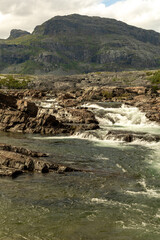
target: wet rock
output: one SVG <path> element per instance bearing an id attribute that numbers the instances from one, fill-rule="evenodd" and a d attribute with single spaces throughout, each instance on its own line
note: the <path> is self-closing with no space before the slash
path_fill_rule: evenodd
<path id="1" fill-rule="evenodd" d="M 0 163 L 1 175 L 3 174 L 3 170 L 5 171 L 4 175 L 6 175 L 11 176 L 10 169 L 12 169 L 11 173 L 12 172 L 16 171 L 27 172 L 25 171 L 30 172 L 39 171 L 43 173 L 49 171 L 48 168 L 47 162 L 43 160 L 39 160 L 38 157 L 46 156 L 46 154 L 44 154 L 32 151 L 24 148 L 18 147 L 13 146 L 5 144 L 0 144 Z"/>
<path id="2" fill-rule="evenodd" d="M 81 132 L 89 130 L 95 130 L 99 128 L 99 125 L 97 124 L 92 123 L 90 124 L 82 124 L 74 125 L 75 128 L 75 132 Z"/>
<path id="3" fill-rule="evenodd" d="M 49 166 L 49 170 L 54 171 L 55 171 L 60 174 L 63 174 L 67 172 L 80 172 L 84 171 L 81 169 L 77 169 L 70 167 L 59 164 L 54 164 L 56 163 L 52 164 Z"/>
<path id="4" fill-rule="evenodd" d="M 0 95 L 0 108 L 12 107 L 15 108 L 16 107 L 17 99 L 15 96 L 9 94 L 5 94 L 1 92 Z"/>
<path id="5" fill-rule="evenodd" d="M 124 136 L 123 140 L 126 142 L 132 142 L 133 140 L 133 135 L 131 134 L 126 134 L 128 135 Z"/>
<path id="6" fill-rule="evenodd" d="M 76 99 L 65 99 L 67 100 L 63 100 L 63 102 L 60 102 L 60 106 L 65 107 L 65 108 L 68 107 L 76 107 L 79 103 L 80 102 Z"/>
<path id="7" fill-rule="evenodd" d="M 22 112 L 28 113 L 26 114 L 30 117 L 35 117 L 37 116 L 38 108 L 35 104 L 35 103 L 24 100 L 18 100 L 17 103 L 17 109 L 21 111 Z"/>
<path id="8" fill-rule="evenodd" d="M 138 87 L 127 87 L 125 88 L 127 92 L 137 95 L 142 95 L 146 94 L 147 91 L 147 87 L 140 86 Z"/>
<path id="9" fill-rule="evenodd" d="M 33 159 L 21 154 L 9 151 L 3 150 L 1 150 L 0 153 L 0 166 L 3 166 L 20 170 L 25 170 L 32 171 L 34 170 L 34 166 Z"/>
<path id="10" fill-rule="evenodd" d="M 35 160 L 37 161 L 34 161 L 34 170 L 39 171 L 37 172 L 48 173 L 49 171 L 49 164 L 48 164 L 45 162 L 41 160 L 42 161 L 39 160 L 40 161 Z"/>
<path id="11" fill-rule="evenodd" d="M 61 174 L 68 172 L 73 172 L 80 171 L 82 170 L 78 170 L 70 167 L 64 166 L 59 166 L 57 171 L 60 175 Z"/>
<path id="12" fill-rule="evenodd" d="M 23 173 L 32 172 L 48 173 L 54 171 L 58 173 L 72 172 L 75 171 L 81 171 L 83 170 L 78 170 L 68 166 L 65 166 L 61 164 L 51 163 L 43 159 L 39 159 L 38 157 L 46 156 L 46 154 L 39 153 L 22 148 L 9 145 L 5 144 L 0 144 L 0 176 L 4 176 L 15 177 Z"/>
<path id="13" fill-rule="evenodd" d="M 23 99 L 22 100 L 18 100 L 14 97 L 12 98 L 16 101 L 12 103 L 11 99 L 5 102 L 4 98 L 8 99 L 8 95 L 2 94 L 1 97 L 3 96 L 2 101 L 2 105 L 0 105 L 0 130 L 3 131 L 17 132 L 30 133 L 52 134 L 57 134 L 66 132 L 68 133 L 73 129 L 69 129 L 69 127 L 62 124 L 52 115 L 50 114 L 37 114 L 38 112 L 38 107 L 33 102 L 27 101 Z"/>
<path id="14" fill-rule="evenodd" d="M 144 133 L 138 132 L 134 132 L 119 130 L 111 130 L 107 133 L 106 138 L 109 139 L 114 139 L 112 138 L 128 142 L 131 142 L 135 140 L 140 140 L 149 142 L 156 141 L 154 142 L 159 142 L 160 140 L 160 135 Z"/>
<path id="15" fill-rule="evenodd" d="M 56 114 L 55 112 L 56 119 L 64 123 L 69 123 L 86 124 L 92 124 L 90 123 L 98 124 L 98 122 L 95 117 L 94 113 L 88 110 L 83 108 L 83 109 L 66 108 L 62 108 L 64 109 L 60 109 Z"/>
<path id="16" fill-rule="evenodd" d="M 0 103 L 0 130 L 4 131 L 30 133 L 51 134 L 66 134 L 70 135 L 77 131 L 81 131 L 97 129 L 99 126 L 94 113 L 87 109 L 82 107 L 83 103 L 88 100 L 95 101 L 110 101 L 121 102 L 136 106 L 146 113 L 146 117 L 153 121 L 160 122 L 160 97 L 158 91 L 155 93 L 147 87 L 127 87 L 125 88 L 112 86 L 94 87 L 85 88 L 77 91 L 74 88 L 65 92 L 56 91 L 48 93 L 43 91 L 33 90 L 28 90 L 16 92 L 12 91 L 5 93 L 0 93 L 0 99 L 2 100 Z M 55 106 L 53 101 L 52 109 L 48 109 L 36 106 L 33 100 L 38 102 L 40 98 L 44 97 L 47 99 L 48 94 L 58 98 L 57 99 Z M 114 124 L 115 120 L 109 119 Z M 23 99 L 27 97 L 27 100 Z"/>
<path id="17" fill-rule="evenodd" d="M 58 99 L 56 100 L 62 101 L 68 99 L 74 99 L 75 97 L 76 96 L 72 93 L 68 92 L 64 93 L 59 93 Z"/>
<path id="18" fill-rule="evenodd" d="M 22 147 L 18 147 L 6 144 L 0 143 L 0 150 L 4 150 L 14 152 L 16 153 L 20 153 L 27 156 L 36 157 L 45 157 L 49 156 L 47 154 L 34 151 L 32 151 L 28 149 Z"/>
<path id="19" fill-rule="evenodd" d="M 0 169 L 0 177 L 6 177 L 6 176 L 10 177 L 15 178 L 24 173 L 23 172 L 23 171 L 20 170 L 16 170 L 11 168 L 7 168 L 3 167 L 4 168 Z"/>
<path id="20" fill-rule="evenodd" d="M 67 167 L 63 166 L 59 166 L 57 172 L 60 174 L 62 174 L 66 172 L 67 171 Z"/>

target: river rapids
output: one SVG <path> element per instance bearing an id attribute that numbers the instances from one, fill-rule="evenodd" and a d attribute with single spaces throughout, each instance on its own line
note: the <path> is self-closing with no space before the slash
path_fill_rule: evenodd
<path id="1" fill-rule="evenodd" d="M 149 121 L 145 116 L 138 108 L 129 106 L 119 103 L 88 103 L 83 106 L 94 112 L 100 124 L 100 128 L 92 131 L 80 132 L 73 136 L 67 137 L 44 136 L 29 134 L 0 133 L 0 142 L 12 144 L 29 148 L 33 150 L 49 153 L 49 160 L 59 163 L 63 163 L 78 168 L 87 170 L 84 172 L 67 173 L 60 175 L 55 173 L 45 174 L 37 174 L 23 175 L 13 180 L 9 178 L 4 178 L 0 179 L 0 239 L 7 240 L 100 240 L 160 240 L 160 125 Z"/>

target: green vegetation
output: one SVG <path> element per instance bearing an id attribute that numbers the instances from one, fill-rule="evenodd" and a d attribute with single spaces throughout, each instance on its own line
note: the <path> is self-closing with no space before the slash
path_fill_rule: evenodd
<path id="1" fill-rule="evenodd" d="M 12 75 L 0 75 L 0 88 L 16 89 L 25 89 L 27 88 L 29 83 L 32 80 L 28 79 L 30 78 L 26 76 L 25 79 L 23 76 L 23 79 L 20 75 L 18 79 L 16 76 Z"/>
<path id="2" fill-rule="evenodd" d="M 160 70 L 156 71 L 152 71 L 151 73 L 151 71 L 146 73 L 146 75 L 147 75 L 149 80 L 151 81 L 153 92 L 155 92 L 160 89 Z"/>
<path id="3" fill-rule="evenodd" d="M 40 42 L 43 38 L 43 36 L 41 35 L 24 35 L 26 36 L 22 36 L 14 39 L 9 39 L 5 40 L 5 43 L 8 44 L 13 45 L 11 44 L 19 45 L 23 45 L 30 46 L 32 44 Z"/>
<path id="4" fill-rule="evenodd" d="M 113 97 L 112 92 L 105 90 L 103 91 L 102 92 L 102 96 L 106 98 L 107 99 L 111 99 Z"/>
<path id="5" fill-rule="evenodd" d="M 159 91 L 160 87 L 157 85 L 152 85 L 152 89 L 155 94 L 157 91 L 158 89 Z"/>
<path id="6" fill-rule="evenodd" d="M 152 76 L 149 78 L 153 85 L 154 84 L 160 84 L 160 70 L 159 70 L 155 72 L 154 72 Z"/>
<path id="7" fill-rule="evenodd" d="M 21 74 L 34 74 L 36 70 L 39 71 L 43 68 L 43 67 L 42 63 L 36 63 L 36 62 L 32 60 L 29 60 L 25 62 L 26 63 L 21 64 L 22 70 L 21 69 Z"/>
<path id="8" fill-rule="evenodd" d="M 124 93 L 117 97 L 119 100 L 126 99 L 127 99 L 132 95 L 129 93 Z"/>
<path id="9" fill-rule="evenodd" d="M 114 77 L 113 77 L 112 81 L 114 82 L 118 81 L 118 78 Z"/>
<path id="10" fill-rule="evenodd" d="M 152 76 L 153 74 L 153 72 L 151 71 L 147 71 L 146 74 L 146 76 Z"/>
<path id="11" fill-rule="evenodd" d="M 96 75 L 101 75 L 103 73 L 101 72 L 95 72 Z"/>
<path id="12" fill-rule="evenodd" d="M 71 61 L 67 64 L 61 64 L 64 70 L 69 70 L 73 69 L 74 70 L 78 70 L 78 66 L 79 67 L 77 62 L 75 61 Z"/>

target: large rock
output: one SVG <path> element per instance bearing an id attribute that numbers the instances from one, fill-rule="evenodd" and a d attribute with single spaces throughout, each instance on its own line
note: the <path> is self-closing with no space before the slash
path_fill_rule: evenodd
<path id="1" fill-rule="evenodd" d="M 18 100 L 17 103 L 17 109 L 21 111 L 22 112 L 28 113 L 26 114 L 31 117 L 35 117 L 37 116 L 38 108 L 35 103 L 27 101 L 28 100 L 25 100 L 21 99 L 23 100 Z"/>
<path id="2" fill-rule="evenodd" d="M 66 108 L 61 108 L 56 111 L 56 110 L 53 111 L 53 115 L 57 118 L 56 119 L 63 123 L 69 123 L 84 124 L 88 124 L 93 123 L 98 124 L 98 122 L 95 117 L 94 113 L 86 109 L 81 107 L 82 108 L 78 108 L 64 107 Z"/>
<path id="3" fill-rule="evenodd" d="M 30 133 L 54 134 L 65 133 L 65 132 L 69 133 L 70 132 L 70 128 L 65 126 L 57 120 L 55 116 L 48 114 L 40 114 L 38 110 L 38 108 L 34 102 L 26 100 L 27 99 L 16 99 L 18 98 L 18 94 L 17 93 L 17 97 L 9 94 L 0 93 L 0 130 L 3 131 L 17 132 Z M 38 97 L 41 95 L 38 91 Z"/>
<path id="4" fill-rule="evenodd" d="M 36 152 L 26 149 L 19 147 L 9 145 L 5 144 L 0 144 L 0 177 L 5 176 L 16 177 L 21 174 L 23 173 L 32 172 L 39 172 L 44 173 L 53 172 L 53 171 L 61 174 L 66 172 L 81 171 L 83 170 L 81 170 L 55 163 L 48 162 L 47 160 L 41 159 L 38 157 L 46 156 L 46 154 Z"/>
<path id="5" fill-rule="evenodd" d="M 14 110 L 16 109 L 10 110 L 4 109 L 0 109 L 0 130 L 3 131 L 12 131 L 13 128 L 16 128 L 17 130 L 18 131 L 16 132 L 25 130 L 25 125 L 27 121 L 28 118 L 26 114 L 22 112 L 18 111 Z"/>
<path id="6" fill-rule="evenodd" d="M 26 156 L 37 157 L 47 157 L 48 155 L 44 153 L 33 151 L 30 150 L 22 147 L 19 147 L 6 144 L 0 143 L 0 150 L 4 150 L 5 151 L 19 153 Z"/>
<path id="7" fill-rule="evenodd" d="M 160 136 L 155 134 L 151 134 L 138 132 L 125 131 L 121 130 L 110 130 L 106 135 L 106 139 L 115 139 L 115 138 L 119 140 L 121 140 L 127 142 L 131 142 L 137 140 L 141 140 L 149 142 L 155 141 L 153 142 L 159 142 L 160 140 Z"/>
<path id="8" fill-rule="evenodd" d="M 9 107 L 16 108 L 17 98 L 14 96 L 7 93 L 8 94 L 5 94 L 1 92 L 0 93 L 0 108 L 4 108 Z"/>

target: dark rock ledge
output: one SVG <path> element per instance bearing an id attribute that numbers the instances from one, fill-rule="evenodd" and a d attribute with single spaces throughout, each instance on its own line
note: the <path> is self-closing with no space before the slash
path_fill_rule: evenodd
<path id="1" fill-rule="evenodd" d="M 56 172 L 60 174 L 67 172 L 83 171 L 84 170 L 74 169 L 74 168 L 55 163 L 50 163 L 49 161 L 39 158 L 41 157 L 45 157 L 48 155 L 41 153 L 32 151 L 24 148 L 18 147 L 13 146 L 5 144 L 0 144 L 0 177 L 7 176 L 14 178 L 24 173 L 29 173 L 38 172 L 43 173 Z"/>
<path id="2" fill-rule="evenodd" d="M 33 99 L 29 100 L 25 100 L 25 95 L 17 96 L 12 93 L 6 93 L 0 92 L 0 131 L 13 132 L 31 133 L 50 134 L 55 135 L 62 134 L 66 134 L 71 135 L 80 129 L 85 130 L 97 129 L 99 126 L 97 121 L 93 113 L 86 109 L 69 109 L 65 108 L 61 110 L 58 110 L 58 114 L 56 109 L 52 109 L 53 111 L 51 114 L 46 111 L 42 112 L 40 107 L 39 107 L 34 103 Z"/>

